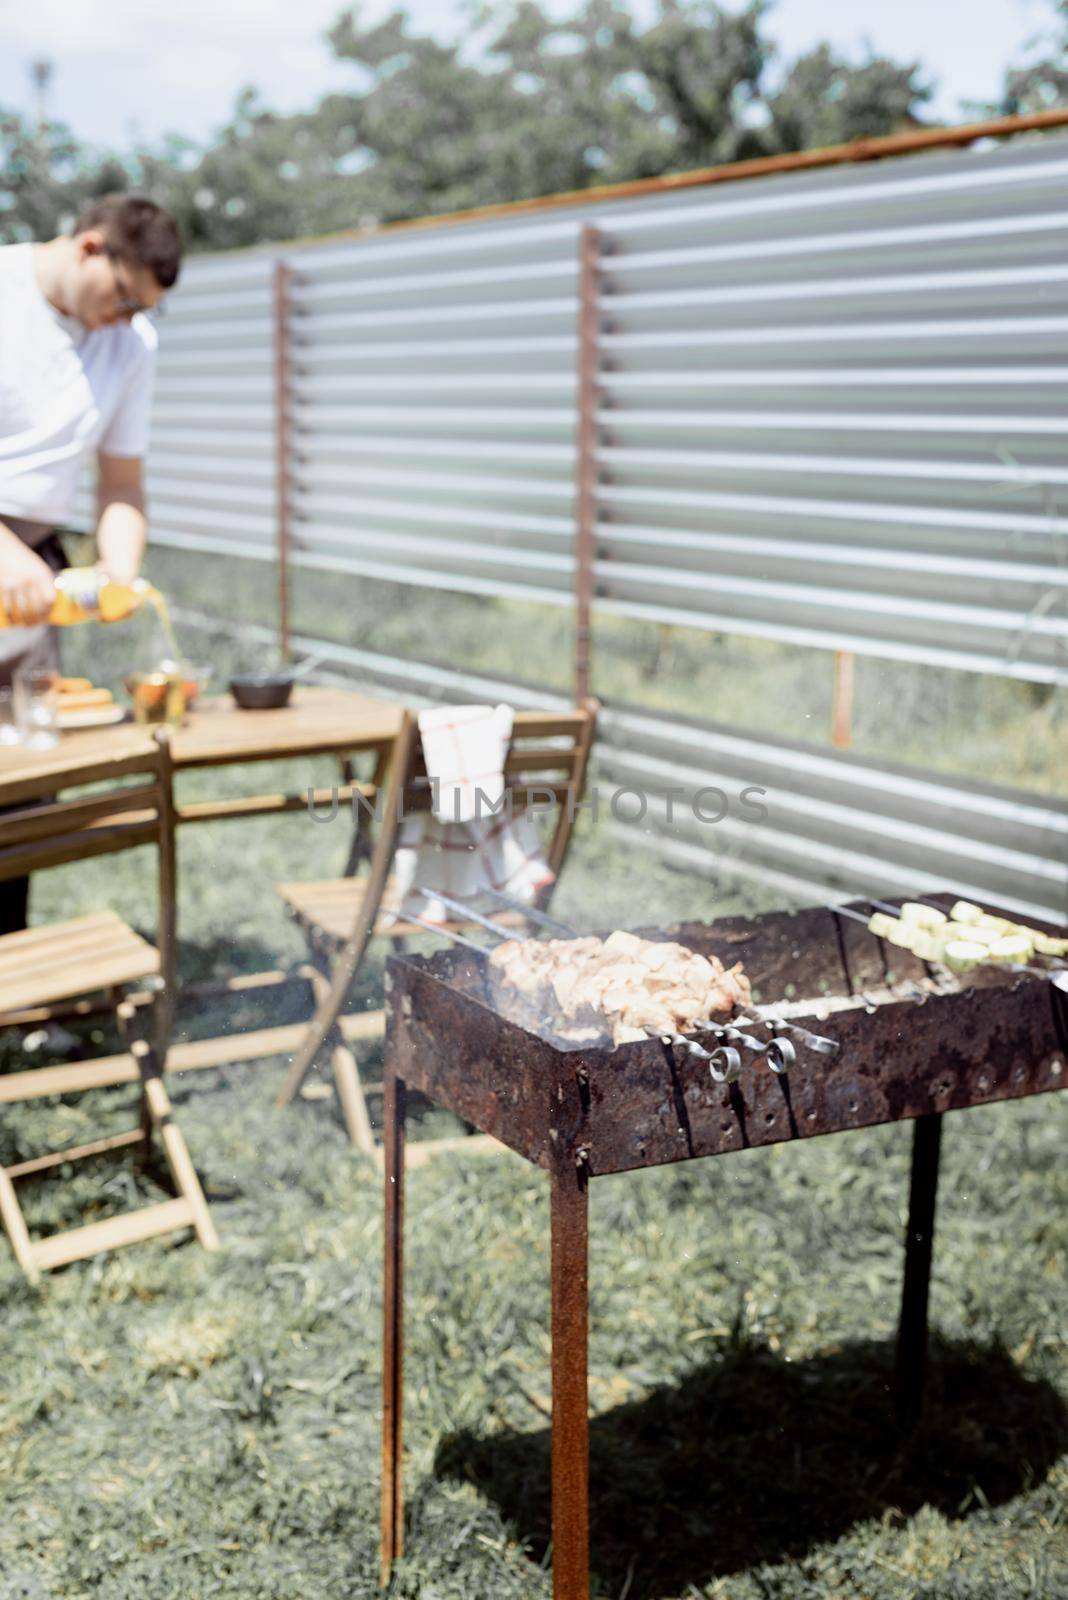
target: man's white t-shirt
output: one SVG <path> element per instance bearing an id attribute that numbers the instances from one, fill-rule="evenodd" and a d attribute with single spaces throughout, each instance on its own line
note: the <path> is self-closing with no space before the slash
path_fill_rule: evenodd
<path id="1" fill-rule="evenodd" d="M 0 247 L 0 513 L 53 525 L 68 519 L 85 460 L 95 450 L 119 457 L 142 457 L 147 449 L 157 336 L 151 322 L 140 313 L 131 320 L 89 331 L 77 320 L 59 313 L 44 296 L 35 277 L 32 243 Z"/>

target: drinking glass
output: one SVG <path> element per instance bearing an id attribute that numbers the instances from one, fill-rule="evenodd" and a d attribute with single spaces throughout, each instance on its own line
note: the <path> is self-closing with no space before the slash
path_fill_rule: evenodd
<path id="1" fill-rule="evenodd" d="M 13 688 L 5 686 L 0 688 L 0 746 L 19 745 L 22 741 L 22 737 L 18 724 L 15 696 Z"/>
<path id="2" fill-rule="evenodd" d="M 16 715 L 23 742 L 29 749 L 49 750 L 58 743 L 58 675 L 50 669 L 33 669 L 16 675 L 15 684 Z"/>
<path id="3" fill-rule="evenodd" d="M 128 674 L 124 679 L 124 684 L 131 697 L 135 722 L 144 725 L 168 724 L 172 727 L 180 727 L 183 721 L 186 703 L 181 672 L 172 666 L 172 670 Z"/>

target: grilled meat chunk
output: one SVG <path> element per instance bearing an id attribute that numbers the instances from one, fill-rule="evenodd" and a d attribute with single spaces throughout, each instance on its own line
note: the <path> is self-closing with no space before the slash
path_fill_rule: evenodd
<path id="1" fill-rule="evenodd" d="M 619 929 L 603 940 L 590 936 L 571 940 L 505 941 L 490 953 L 490 965 L 505 983 L 530 1002 L 559 1013 L 568 1032 L 607 1024 L 616 1043 L 686 1030 L 702 1019 L 724 1020 L 750 1001 L 750 987 L 739 963 L 728 971 L 716 957 L 707 958 L 676 943 L 647 941 Z"/>

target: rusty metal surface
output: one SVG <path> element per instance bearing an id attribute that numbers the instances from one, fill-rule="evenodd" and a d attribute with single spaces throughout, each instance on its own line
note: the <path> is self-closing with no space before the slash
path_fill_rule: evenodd
<path id="1" fill-rule="evenodd" d="M 551 1045 L 503 1018 L 482 999 L 482 976 L 476 958 L 466 952 L 448 951 L 429 958 L 392 956 L 386 961 L 386 1053 L 410 1089 L 422 1093 L 541 1166 L 549 1166 L 550 1111 L 560 1055 Z"/>
<path id="2" fill-rule="evenodd" d="M 849 995 L 885 984 L 888 971 L 898 982 L 926 977 L 926 966 L 910 952 L 886 945 L 853 920 L 819 907 L 794 912 L 722 919 L 710 924 L 686 922 L 659 929 L 636 929 L 647 938 L 672 939 L 703 954 L 717 956 L 727 967 L 740 959 L 753 987 L 755 1003 L 765 1004 L 793 998 Z M 867 915 L 871 908 L 865 901 L 856 905 Z"/>
<path id="3" fill-rule="evenodd" d="M 788 1077 L 774 1076 L 759 1058 L 749 1058 L 738 1082 L 714 1084 L 705 1065 L 654 1040 L 618 1047 L 561 1049 L 498 1014 L 487 998 L 478 957 L 444 951 L 433 958 L 391 957 L 387 1048 L 410 1085 L 544 1167 L 584 1156 L 591 1176 L 891 1122 L 1063 1088 L 1068 1080 L 1068 999 L 1043 978 L 999 974 L 992 982 L 918 1002 L 898 998 L 831 1012 L 817 1029 L 840 1042 L 839 1055 L 830 1061 L 802 1049 Z M 764 1001 L 812 994 L 815 1016 L 820 996 L 846 996 L 883 980 L 884 953 L 865 929 L 819 910 L 702 924 L 681 924 L 658 933 L 728 960 L 741 959 Z M 905 952 L 888 952 L 900 970 Z M 912 958 L 914 976 L 924 976 L 924 966 Z"/>
<path id="4" fill-rule="evenodd" d="M 553 1164 L 551 1181 L 552 1519 L 554 1600 L 587 1600 L 589 1557 L 588 1468 L 588 1181 L 584 1164 L 565 1158 Z"/>
<path id="5" fill-rule="evenodd" d="M 403 1259 L 406 1086 L 387 1063 L 385 1083 L 383 1172 L 384 1176 L 383 1377 L 382 1462 L 380 1528 L 380 1583 L 387 1586 L 394 1561 L 403 1554 Z"/>
<path id="6" fill-rule="evenodd" d="M 914 1121 L 904 1276 L 895 1359 L 895 1404 L 900 1419 L 907 1424 L 914 1422 L 919 1414 L 926 1365 L 930 1275 L 933 1249 L 942 1121 L 942 1115 L 935 1113 Z"/>
<path id="7" fill-rule="evenodd" d="M 841 1044 L 833 1060 L 803 1051 L 787 1077 L 774 1075 L 757 1059 L 730 1086 L 712 1082 L 706 1064 L 653 1040 L 611 1049 L 560 1048 L 500 1013 L 484 960 L 464 949 L 428 957 L 394 956 L 387 963 L 386 1112 L 386 1347 L 382 1567 L 383 1583 L 401 1546 L 401 1244 L 405 1081 L 550 1171 L 552 1307 L 552 1511 L 554 1600 L 588 1600 L 588 1186 L 592 1176 L 916 1117 L 905 1294 L 898 1342 L 897 1395 L 906 1415 L 916 1408 L 922 1376 L 941 1114 L 948 1110 L 1060 1088 L 1068 1075 L 1068 998 L 1041 977 L 1003 975 L 998 981 L 917 1002 L 893 997 L 829 1008 L 886 982 L 888 965 L 905 966 L 904 952 L 887 950 L 859 924 L 820 910 L 644 931 L 732 961 L 741 959 L 765 1002 L 810 994 L 815 1015 L 823 998 L 830 1012 L 818 1027 Z M 915 979 L 926 971 L 908 957 Z"/>

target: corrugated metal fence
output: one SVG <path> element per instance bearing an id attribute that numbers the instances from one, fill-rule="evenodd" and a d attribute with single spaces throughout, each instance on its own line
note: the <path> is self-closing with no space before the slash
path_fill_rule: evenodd
<path id="1" fill-rule="evenodd" d="M 274 318 L 276 251 L 190 261 L 164 326 L 150 481 L 156 541 L 270 561 L 278 554 L 276 438 L 283 432 L 292 563 L 431 587 L 572 605 L 574 594 L 580 231 L 595 227 L 598 257 L 595 608 L 622 615 L 1052 683 L 1068 684 L 1068 521 L 1060 500 L 1068 482 L 1068 138 L 1050 135 L 997 147 L 810 172 L 287 248 L 285 318 Z M 967 787 L 937 780 L 939 825 L 897 819 L 915 840 L 915 871 L 931 860 L 943 878 L 956 859 L 949 838 L 1007 851 L 1031 801 L 1004 796 L 1004 822 L 981 827 Z M 869 765 L 870 782 L 853 785 L 857 814 L 883 820 L 843 852 L 887 861 L 894 817 L 884 768 Z M 633 745 L 614 762 L 688 761 L 698 734 L 636 717 L 618 723 Z M 1045 817 L 1020 853 L 1047 861 L 1037 873 L 1006 857 L 1003 876 L 1037 905 L 1061 903 Z M 276 337 L 284 337 L 287 379 L 282 415 L 275 400 Z M 800 803 L 790 809 L 801 855 L 813 838 Z M 835 801 L 816 783 L 809 799 L 830 818 Z M 809 870 L 821 882 L 831 863 L 814 853 Z"/>
<path id="2" fill-rule="evenodd" d="M 454 589 L 570 603 L 573 590 L 578 243 L 582 224 L 594 223 L 600 242 L 597 604 L 605 611 L 1045 681 L 1068 682 L 1068 463 L 1068 138 L 1048 136 L 984 152 L 956 152 L 376 237 L 289 250 L 289 458 L 295 563 Z M 156 538 L 271 559 L 276 555 L 273 257 L 252 253 L 190 262 L 164 325 L 151 479 Z"/>

